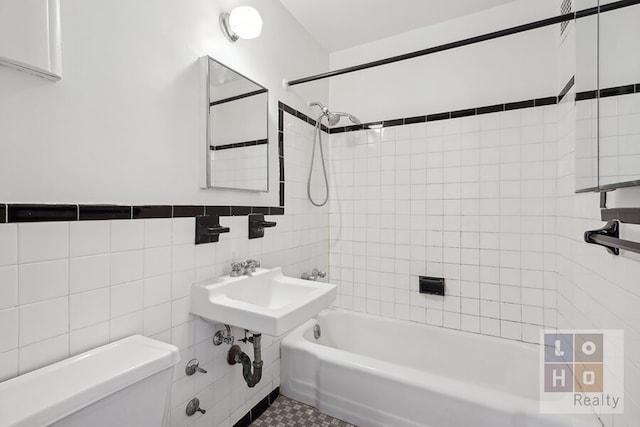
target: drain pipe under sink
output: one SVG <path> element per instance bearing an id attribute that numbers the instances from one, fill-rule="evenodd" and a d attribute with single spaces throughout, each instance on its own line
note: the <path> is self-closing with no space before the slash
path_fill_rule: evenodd
<path id="1" fill-rule="evenodd" d="M 252 334 L 251 337 L 240 340 L 244 342 L 248 341 L 253 344 L 254 350 L 253 373 L 251 370 L 252 363 L 250 357 L 237 345 L 233 345 L 230 349 L 227 356 L 227 362 L 231 365 L 238 363 L 242 363 L 243 372 L 243 376 L 249 388 L 252 388 L 261 380 L 263 363 L 261 356 L 261 334 Z"/>

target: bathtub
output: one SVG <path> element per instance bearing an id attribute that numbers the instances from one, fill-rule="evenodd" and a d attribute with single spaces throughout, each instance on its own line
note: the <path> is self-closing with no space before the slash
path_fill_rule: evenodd
<path id="1" fill-rule="evenodd" d="M 318 408 L 321 412 L 360 426 L 423 427 L 536 427 L 601 426 L 596 417 L 579 418 L 540 414 L 538 405 L 539 365 L 538 346 L 475 334 L 339 310 L 325 310 L 286 336 L 281 344 L 281 392 L 286 396 Z M 316 324 L 320 326 L 321 336 L 317 339 L 313 336 Z"/>

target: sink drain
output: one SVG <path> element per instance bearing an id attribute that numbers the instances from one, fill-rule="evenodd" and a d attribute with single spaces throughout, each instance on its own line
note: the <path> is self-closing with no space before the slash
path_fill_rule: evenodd
<path id="1" fill-rule="evenodd" d="M 321 329 L 319 324 L 316 324 L 313 329 L 315 339 L 319 339 L 321 336 Z"/>

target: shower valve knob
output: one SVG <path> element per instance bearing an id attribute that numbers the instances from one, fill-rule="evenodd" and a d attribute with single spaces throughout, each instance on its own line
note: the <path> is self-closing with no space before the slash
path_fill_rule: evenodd
<path id="1" fill-rule="evenodd" d="M 206 410 L 200 408 L 200 402 L 198 398 L 195 398 L 188 402 L 185 413 L 189 416 L 192 416 L 197 412 L 204 414 L 206 413 Z"/>
<path id="2" fill-rule="evenodd" d="M 185 370 L 186 376 L 190 376 L 196 373 L 194 372 L 205 373 L 206 375 L 207 371 L 204 369 L 199 367 L 199 361 L 196 359 L 191 359 L 187 364 Z"/>

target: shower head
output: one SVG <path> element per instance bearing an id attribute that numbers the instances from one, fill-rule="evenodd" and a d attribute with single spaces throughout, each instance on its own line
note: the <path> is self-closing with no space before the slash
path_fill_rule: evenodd
<path id="1" fill-rule="evenodd" d="M 328 112 L 330 113 L 327 113 L 327 118 L 329 126 L 333 126 L 337 125 L 340 120 L 341 116 L 337 114 L 332 113 Z"/>
<path id="2" fill-rule="evenodd" d="M 361 121 L 356 117 L 348 113 L 340 112 L 332 112 L 325 106 L 319 102 L 309 102 L 308 105 L 311 106 L 317 106 L 321 109 L 322 113 L 319 120 L 321 120 L 323 116 L 327 117 L 328 124 L 333 127 L 339 123 L 341 117 L 346 117 L 353 123 L 357 125 L 361 125 Z"/>

